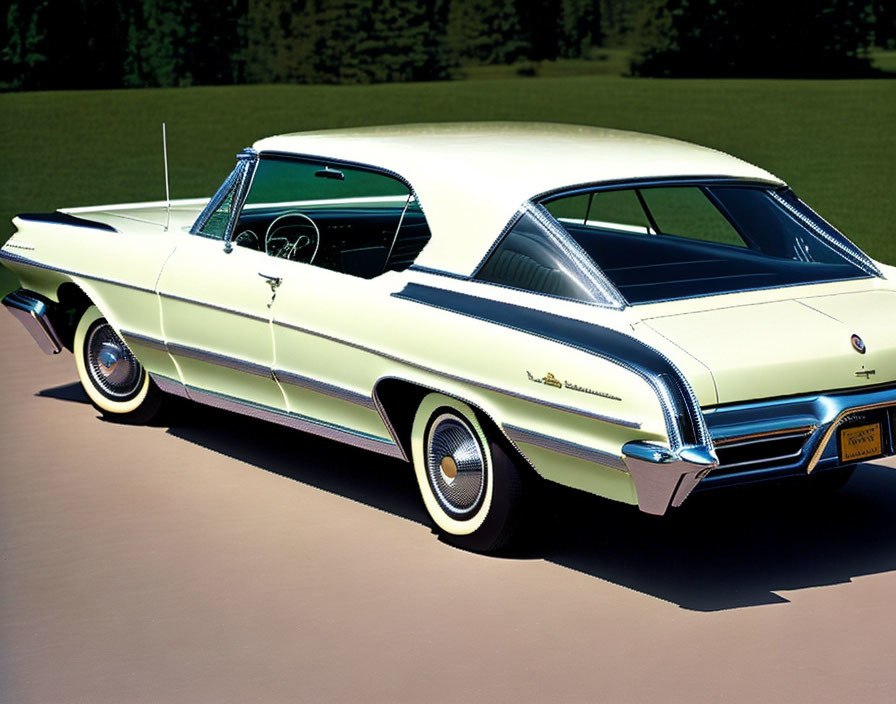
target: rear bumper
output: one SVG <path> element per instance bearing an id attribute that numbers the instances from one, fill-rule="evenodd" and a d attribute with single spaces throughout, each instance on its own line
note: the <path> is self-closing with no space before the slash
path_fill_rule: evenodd
<path id="1" fill-rule="evenodd" d="M 18 290 L 8 295 L 2 299 L 2 303 L 13 316 L 19 320 L 32 336 L 42 351 L 48 354 L 58 354 L 63 348 L 63 343 L 49 317 L 49 307 L 46 303 L 28 292 L 23 290 Z"/>
<path id="2" fill-rule="evenodd" d="M 662 516 L 670 506 L 679 507 L 691 492 L 718 464 L 718 460 L 712 448 L 701 446 L 685 446 L 676 451 L 645 441 L 633 441 L 623 445 L 623 460 L 635 486 L 639 508 L 644 512 Z"/>
<path id="3" fill-rule="evenodd" d="M 787 478 L 825 471 L 844 465 L 896 454 L 896 384 L 868 389 L 844 391 L 722 407 L 706 411 L 705 416 L 719 459 L 719 466 L 708 473 L 696 487 L 696 491 Z M 879 453 L 853 459 L 841 457 L 840 432 L 842 428 L 879 425 Z"/>

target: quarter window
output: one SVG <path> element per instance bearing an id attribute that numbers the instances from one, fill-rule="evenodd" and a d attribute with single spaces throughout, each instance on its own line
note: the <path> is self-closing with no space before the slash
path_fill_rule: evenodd
<path id="1" fill-rule="evenodd" d="M 216 239 L 223 239 L 226 229 L 227 224 L 230 219 L 233 201 L 236 189 L 235 183 L 225 195 L 219 206 L 214 210 L 199 231 L 199 234 Z"/>
<path id="2" fill-rule="evenodd" d="M 543 294 L 591 302 L 595 300 L 594 293 L 580 274 L 578 265 L 564 252 L 557 245 L 545 231 L 544 227 L 531 212 L 525 212 L 510 231 L 505 236 L 480 268 L 475 277 L 479 280 Z"/>

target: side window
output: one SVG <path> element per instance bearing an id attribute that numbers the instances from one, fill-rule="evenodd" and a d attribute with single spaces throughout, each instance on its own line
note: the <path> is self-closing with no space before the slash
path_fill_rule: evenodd
<path id="1" fill-rule="evenodd" d="M 552 241 L 545 233 L 541 225 L 531 213 L 527 211 L 505 236 L 474 277 L 480 280 L 534 292 L 585 301 L 593 301 L 594 297 L 586 283 L 576 276 L 579 267 L 562 251 Z"/>
<path id="2" fill-rule="evenodd" d="M 271 256 L 308 264 L 363 278 L 373 278 L 390 269 L 407 268 L 429 239 L 429 231 L 415 198 L 404 183 L 383 173 L 338 165 L 262 156 L 260 160 L 234 232 L 234 244 L 265 252 Z"/>

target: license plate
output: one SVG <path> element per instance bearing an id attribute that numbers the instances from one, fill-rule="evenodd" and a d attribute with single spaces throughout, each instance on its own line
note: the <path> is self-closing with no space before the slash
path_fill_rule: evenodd
<path id="1" fill-rule="evenodd" d="M 846 463 L 853 462 L 857 460 L 882 455 L 881 428 L 881 423 L 867 425 L 851 427 L 841 429 L 839 438 L 840 456 L 841 462 Z"/>

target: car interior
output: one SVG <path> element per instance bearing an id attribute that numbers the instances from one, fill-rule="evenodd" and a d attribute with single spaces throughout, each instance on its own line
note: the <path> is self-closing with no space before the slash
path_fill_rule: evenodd
<path id="1" fill-rule="evenodd" d="M 430 230 L 415 197 L 404 184 L 384 174 L 293 160 L 262 159 L 249 194 L 234 231 L 233 241 L 236 245 L 262 251 L 272 256 L 312 265 L 353 276 L 370 279 L 390 270 L 400 271 L 409 267 L 430 238 Z"/>

